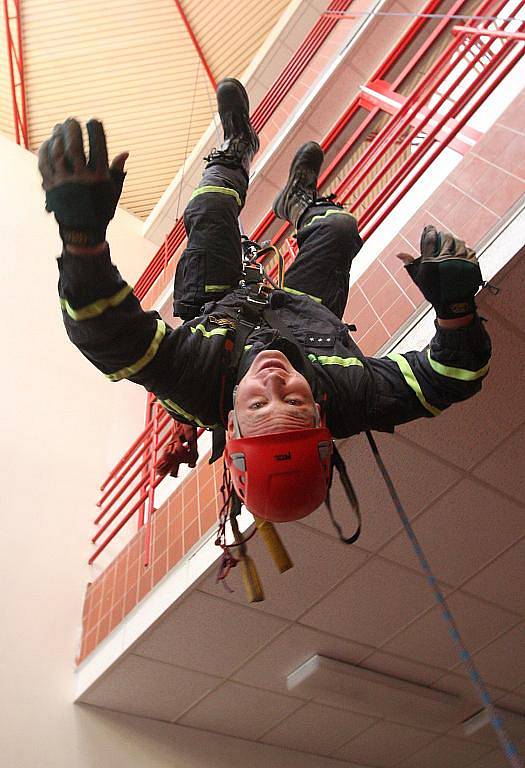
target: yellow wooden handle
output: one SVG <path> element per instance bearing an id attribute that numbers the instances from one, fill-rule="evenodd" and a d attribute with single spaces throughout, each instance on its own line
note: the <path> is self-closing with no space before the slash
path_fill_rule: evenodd
<path id="1" fill-rule="evenodd" d="M 285 547 L 275 527 L 271 522 L 255 517 L 255 521 L 257 529 L 263 540 L 280 573 L 284 573 L 294 566 Z"/>
<path id="2" fill-rule="evenodd" d="M 240 562 L 242 577 L 249 602 L 260 602 L 264 600 L 264 592 L 254 563 L 251 557 L 247 555 L 242 555 L 240 558 Z"/>

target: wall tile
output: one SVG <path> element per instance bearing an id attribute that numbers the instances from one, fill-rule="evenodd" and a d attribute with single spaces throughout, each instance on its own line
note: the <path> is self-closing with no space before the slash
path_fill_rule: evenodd
<path id="1" fill-rule="evenodd" d="M 175 565 L 179 562 L 183 555 L 183 548 L 182 535 L 181 535 L 171 541 L 170 542 L 167 553 L 167 570 L 169 570 Z"/>
<path id="2" fill-rule="evenodd" d="M 367 303 L 365 307 L 356 315 L 352 315 L 351 307 L 347 310 L 348 320 L 356 326 L 356 331 L 352 333 L 357 342 L 357 340 L 362 338 L 378 321 L 377 315 L 372 308 L 371 304 Z"/>
<path id="3" fill-rule="evenodd" d="M 138 602 L 138 596 L 137 598 L 138 590 L 138 582 L 135 582 L 131 588 L 126 592 L 124 599 L 124 615 L 128 615 Z"/>
<path id="4" fill-rule="evenodd" d="M 371 303 L 374 311 L 381 317 L 402 295 L 402 291 L 396 282 L 392 278 L 387 277 L 384 285 L 378 293 L 374 297 Z"/>
<path id="5" fill-rule="evenodd" d="M 161 555 L 154 561 L 152 571 L 152 588 L 166 575 L 168 568 L 167 564 L 168 562 L 168 552 L 166 548 Z"/>
<path id="6" fill-rule="evenodd" d="M 199 525 L 199 521 L 195 520 L 191 525 L 184 530 L 183 535 L 183 547 L 184 555 L 197 542 L 200 536 Z"/>
<path id="7" fill-rule="evenodd" d="M 170 520 L 168 528 L 168 546 L 177 538 L 182 535 L 183 523 L 182 510 L 177 515 L 172 518 L 170 516 Z"/>
<path id="8" fill-rule="evenodd" d="M 400 296 L 396 301 L 381 317 L 382 321 L 391 335 L 410 317 L 414 310 L 412 303 L 404 296 Z"/>
<path id="9" fill-rule="evenodd" d="M 215 501 L 212 501 L 201 511 L 200 516 L 200 521 L 201 531 L 204 535 L 212 526 L 216 526 L 218 521 L 217 510 L 217 505 Z"/>
<path id="10" fill-rule="evenodd" d="M 367 355 L 374 355 L 377 351 L 388 339 L 389 335 L 380 321 L 377 321 L 368 331 L 360 341 L 359 344 L 362 351 Z"/>
<path id="11" fill-rule="evenodd" d="M 497 122 L 475 147 L 476 154 L 505 170 L 523 179 L 525 178 L 525 135 L 509 129 Z"/>

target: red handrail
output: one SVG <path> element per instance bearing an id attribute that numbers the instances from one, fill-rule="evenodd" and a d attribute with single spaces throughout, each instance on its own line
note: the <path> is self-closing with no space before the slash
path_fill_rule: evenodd
<path id="1" fill-rule="evenodd" d="M 4 14 L 11 90 L 15 135 L 16 141 L 19 145 L 23 143 L 24 148 L 28 149 L 28 129 L 23 51 L 22 40 L 20 0 L 3 0 Z M 17 31 L 13 33 L 13 25 Z"/>

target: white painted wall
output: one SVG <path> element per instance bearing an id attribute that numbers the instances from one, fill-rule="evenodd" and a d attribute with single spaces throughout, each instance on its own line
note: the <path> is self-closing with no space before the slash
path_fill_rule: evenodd
<path id="1" fill-rule="evenodd" d="M 56 293 L 57 271 L 54 259 L 60 248 L 54 221 L 44 210 L 35 157 L 0 135 L 0 283 L 2 295 L 0 315 L 2 366 L 1 386 L 3 403 L 0 436 L 1 498 L 0 597 L 0 736 L 2 765 L 19 768 L 223 768 L 240 765 L 288 768 L 334 768 L 340 763 L 192 730 L 74 705 L 74 663 L 85 584 L 91 578 L 87 562 L 97 488 L 104 474 L 142 426 L 145 400 L 141 390 L 128 383 L 110 384 L 67 342 Z M 140 223 L 120 210 L 110 229 L 113 253 L 126 277 L 132 282 L 152 256 L 155 248 L 139 236 Z"/>

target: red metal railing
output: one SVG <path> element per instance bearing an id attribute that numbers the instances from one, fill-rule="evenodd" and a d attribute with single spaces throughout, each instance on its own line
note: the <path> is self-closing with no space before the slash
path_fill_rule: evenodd
<path id="1" fill-rule="evenodd" d="M 148 398 L 147 421 L 145 428 L 110 472 L 101 486 L 102 495 L 97 503 L 100 511 L 94 522 L 98 527 L 91 541 L 95 544 L 104 536 L 89 559 L 91 565 L 130 520 L 137 514 L 138 527 L 147 526 L 144 551 L 144 566 L 149 563 L 151 539 L 151 523 L 155 508 L 155 490 L 165 477 L 157 475 L 158 461 L 163 449 L 180 431 L 180 427 L 150 394 Z"/>
<path id="2" fill-rule="evenodd" d="M 387 121 L 369 142 L 374 120 L 382 111 L 377 107 L 366 113 L 329 164 L 319 182 L 324 189 L 340 165 L 347 163 L 356 148 L 366 144 L 366 149 L 333 189 L 337 201 L 349 203 L 350 209 L 357 213 L 363 201 L 368 201 L 360 217 L 361 234 L 366 241 L 441 153 L 455 138 L 478 108 L 498 86 L 523 55 L 525 48 L 520 36 L 525 30 L 525 22 L 520 23 L 518 30 L 508 31 L 509 21 L 501 22 L 487 42 L 478 43 L 478 32 L 484 35 L 496 26 L 493 21 L 481 18 L 475 32 L 452 29 L 451 17 L 463 3 L 456 2 L 445 19 L 437 25 L 430 36 L 434 41 L 444 34 L 453 36 L 393 115 L 382 112 Z M 113 508 L 111 514 L 93 540 L 97 539 L 129 504 L 113 535 L 148 501 L 146 516 L 139 519 L 139 525 L 150 520 L 154 510 L 154 491 L 160 481 L 155 476 L 156 455 L 171 435 L 170 418 L 155 404 L 146 428 L 106 480 L 107 489 L 99 503 L 105 505 L 97 522 Z M 322 142 L 325 149 L 329 149 L 362 108 L 363 97 L 358 94 Z M 419 64 L 427 46 L 415 53 L 390 85 L 393 92 Z M 271 236 L 271 243 L 286 246 L 286 261 L 293 260 L 293 250 L 285 237 L 291 228 L 286 223 Z M 490 10 L 494 16 L 501 12 L 508 1 L 485 0 L 479 7 L 476 15 L 481 17 Z M 252 239 L 261 239 L 273 222 L 273 214 L 266 214 L 252 235 Z M 399 44 L 402 50 L 407 50 L 407 44 L 419 30 L 424 20 L 417 19 Z M 374 74 L 374 80 L 388 75 L 388 68 L 383 65 Z M 109 534 L 90 560 L 95 559 L 112 538 Z M 117 484 L 124 480 L 125 499 L 117 490 Z M 422 134 L 425 138 L 414 147 L 414 138 Z M 275 264 L 269 272 L 273 276 L 278 268 Z M 516 12 L 525 6 L 522 0 L 516 8 Z M 469 26 L 477 22 L 474 16 Z"/>
<path id="3" fill-rule="evenodd" d="M 3 0 L 4 14 L 11 89 L 15 137 L 18 144 L 28 148 L 28 131 L 24 69 L 21 24 L 21 0 Z"/>

